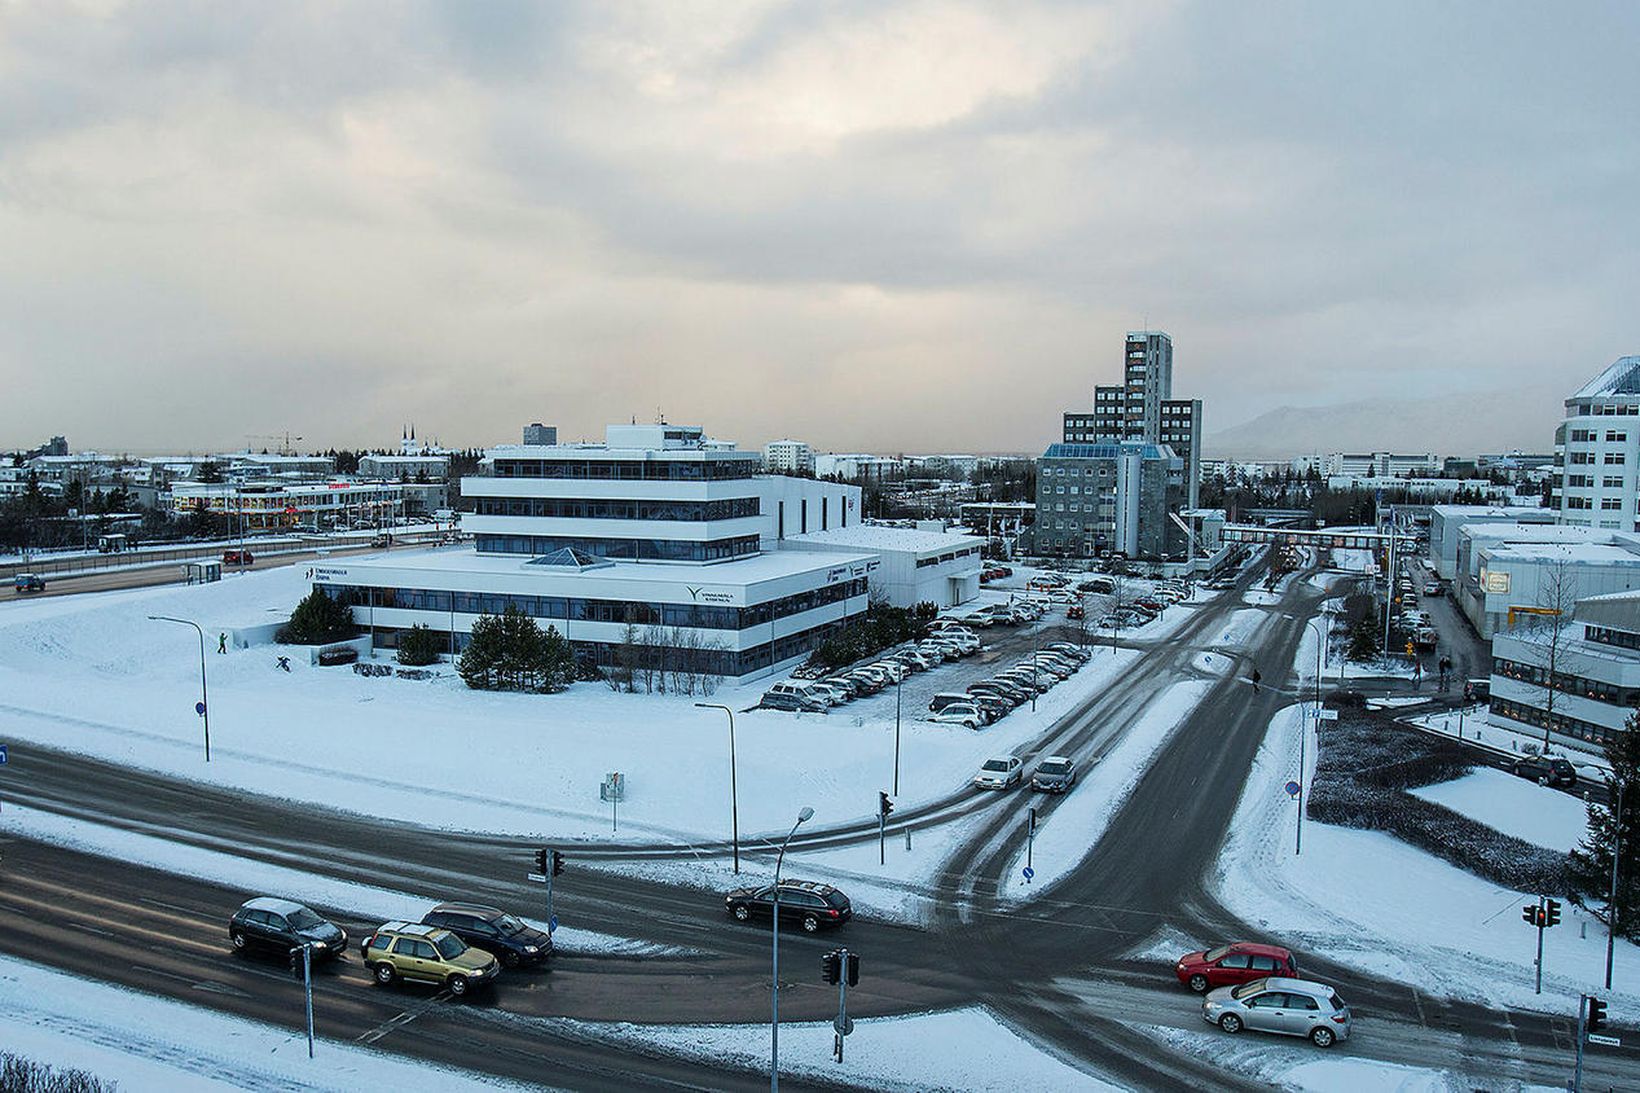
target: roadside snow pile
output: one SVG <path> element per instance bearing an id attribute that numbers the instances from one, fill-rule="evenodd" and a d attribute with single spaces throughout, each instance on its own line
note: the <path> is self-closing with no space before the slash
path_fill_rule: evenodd
<path id="1" fill-rule="evenodd" d="M 348 1093 L 361 1089 L 392 1089 L 399 1093 L 443 1093 L 448 1090 L 494 1090 L 527 1088 L 429 1064 L 414 1062 L 350 1044 L 317 1039 L 314 1060 L 307 1059 L 305 1035 L 125 989 L 79 979 L 7 956 L 0 956 L 0 1043 L 7 1050 L 42 1063 L 84 1070 L 125 1090 L 164 1090 L 168 1093 L 212 1093 L 226 1086 L 249 1089 L 283 1088 Z"/>
<path id="2" fill-rule="evenodd" d="M 1465 815 L 1493 829 L 1547 849 L 1569 852 L 1581 842 L 1587 832 L 1587 807 L 1579 798 L 1488 766 L 1456 780 L 1411 789 L 1410 794 Z"/>
<path id="3" fill-rule="evenodd" d="M 1315 1058 L 1315 1050 L 1303 1041 L 1288 1043 L 1276 1038 L 1230 1037 L 1223 1033 L 1191 1032 L 1164 1026 L 1148 1026 L 1141 1029 L 1169 1047 L 1209 1061 L 1229 1072 L 1264 1082 L 1276 1088 L 1314 1093 L 1437 1093 L 1476 1088 L 1470 1078 L 1445 1071 L 1419 1068 L 1361 1058 Z"/>
<path id="4" fill-rule="evenodd" d="M 1010 1093 L 1020 1090 L 1064 1090 L 1115 1091 L 1122 1088 L 1081 1071 L 1031 1044 L 980 1007 L 899 1017 L 855 1019 L 853 1034 L 846 1039 L 844 1063 L 837 1064 L 832 1057 L 834 1031 L 830 1022 L 781 1023 L 781 1070 L 785 1074 L 885 1091 L 964 1091 Z M 574 1029 L 579 1035 L 767 1074 L 771 1032 L 766 1024 L 673 1026 L 611 1025 L 550 1018 L 548 1024 Z"/>

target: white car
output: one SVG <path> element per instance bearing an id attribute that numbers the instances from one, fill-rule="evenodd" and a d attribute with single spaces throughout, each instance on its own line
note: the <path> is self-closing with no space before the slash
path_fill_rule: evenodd
<path id="1" fill-rule="evenodd" d="M 879 661 L 867 666 L 867 670 L 879 673 L 886 677 L 889 683 L 897 683 L 903 681 L 905 677 L 911 674 L 909 669 L 902 664 L 892 661 Z"/>
<path id="2" fill-rule="evenodd" d="M 954 703 L 944 706 L 939 712 L 930 715 L 928 719 L 932 722 L 962 724 L 972 729 L 978 729 L 989 722 L 989 718 L 980 707 L 972 703 Z"/>
<path id="3" fill-rule="evenodd" d="M 976 609 L 959 617 L 959 621 L 965 625 L 986 628 L 994 625 L 999 621 L 996 616 L 982 609 Z"/>
<path id="4" fill-rule="evenodd" d="M 1011 755 L 989 759 L 983 764 L 972 780 L 972 784 L 977 788 L 1005 790 L 1018 786 L 1023 780 L 1023 761 L 1019 758 Z"/>

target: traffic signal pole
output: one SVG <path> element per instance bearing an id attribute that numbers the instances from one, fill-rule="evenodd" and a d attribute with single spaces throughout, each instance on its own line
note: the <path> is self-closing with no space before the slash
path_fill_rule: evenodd
<path id="1" fill-rule="evenodd" d="M 1581 1093 L 1581 1083 L 1583 1063 L 1584 1046 L 1586 1035 L 1586 1020 L 1588 1008 L 1589 996 L 1580 994 L 1577 1035 L 1576 1040 L 1576 1058 L 1573 1082 L 1571 1088 L 1573 1093 Z"/>
<path id="2" fill-rule="evenodd" d="M 1535 994 L 1541 994 L 1541 990 L 1543 963 L 1543 946 L 1545 925 L 1547 916 L 1544 904 L 1545 897 L 1540 896 L 1537 917 L 1537 947 L 1535 964 L 1536 970 L 1536 977 Z"/>

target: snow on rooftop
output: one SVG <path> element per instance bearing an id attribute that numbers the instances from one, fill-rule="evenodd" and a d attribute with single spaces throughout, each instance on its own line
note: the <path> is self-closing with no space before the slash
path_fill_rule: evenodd
<path id="1" fill-rule="evenodd" d="M 608 564 L 586 570 L 587 574 L 603 580 L 686 582 L 690 584 L 749 584 L 804 574 L 840 565 L 869 562 L 873 555 L 857 552 L 776 552 L 708 564 L 685 564 L 610 560 Z M 349 558 L 321 564 L 357 569 L 409 570 L 430 573 L 491 575 L 510 574 L 548 577 L 573 576 L 578 572 L 573 568 L 534 564 L 538 556 L 517 554 L 481 553 L 471 549 L 400 552 L 360 559 Z"/>
<path id="2" fill-rule="evenodd" d="M 789 536 L 786 541 L 880 550 L 890 550 L 923 553 L 983 544 L 984 539 L 964 532 L 937 532 L 906 528 L 865 525 L 855 525 Z"/>
<path id="3" fill-rule="evenodd" d="M 1510 542 L 1490 547 L 1484 551 L 1493 564 L 1506 561 L 1547 562 L 1561 562 L 1628 565 L 1640 566 L 1640 553 L 1620 545 L 1605 543 Z"/>

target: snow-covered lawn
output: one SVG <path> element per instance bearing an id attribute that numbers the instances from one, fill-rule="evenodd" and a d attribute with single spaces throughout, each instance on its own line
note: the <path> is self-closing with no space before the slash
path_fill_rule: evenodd
<path id="1" fill-rule="evenodd" d="M 314 1059 L 308 1060 L 305 1035 L 145 994 L 72 977 L 7 956 L 0 956 L 0 1047 L 37 1062 L 87 1071 L 131 1093 L 155 1090 L 177 1093 L 216 1091 L 224 1088 L 328 1090 L 347 1093 L 363 1089 L 391 1089 L 408 1093 L 527 1088 L 433 1065 L 413 1062 L 356 1045 L 325 1040 L 321 1023 Z"/>
<path id="2" fill-rule="evenodd" d="M 1613 999 L 1613 1010 L 1632 1012 L 1640 1003 L 1640 946 L 1618 941 L 1613 992 L 1603 990 L 1605 937 L 1601 927 L 1570 905 L 1561 925 L 1545 932 L 1544 994 L 1533 995 L 1534 932 L 1520 921 L 1520 908 L 1538 895 L 1502 889 L 1384 834 L 1309 822 L 1304 825 L 1302 857 L 1294 854 L 1295 807 L 1281 786 L 1298 775 L 1298 733 L 1304 720 L 1295 706 L 1276 716 L 1257 757 L 1211 885 L 1228 908 L 1272 938 L 1382 976 L 1415 982 L 1428 991 L 1500 1005 L 1575 1015 L 1579 993 L 1588 990 Z M 1309 748 L 1310 774 L 1316 749 Z"/>
<path id="3" fill-rule="evenodd" d="M 620 837 L 691 842 L 729 836 L 729 732 L 723 712 L 693 706 L 700 696 L 617 695 L 600 684 L 580 684 L 557 696 L 474 693 L 448 672 L 431 681 L 362 678 L 345 668 L 315 669 L 294 658 L 290 674 L 275 669 L 273 647 L 215 653 L 216 632 L 282 619 L 309 587 L 300 566 L 251 573 L 220 584 L 155 588 L 5 605 L 0 611 L 0 708 L 9 742 L 37 742 L 200 780 L 433 825 L 547 836 L 609 838 L 611 816 L 597 793 L 606 771 L 624 772 L 628 791 L 620 810 Z M 876 787 L 888 785 L 894 762 L 893 702 L 877 697 L 820 716 L 756 710 L 735 715 L 742 834 L 785 829 L 795 801 L 815 807 L 818 827 L 874 813 Z M 1020 710 L 982 732 L 906 718 L 902 727 L 902 805 L 959 788 L 988 754 L 1015 749 L 1108 679 L 1127 658 L 1105 655 L 1048 694 L 1034 715 Z M 202 762 L 197 638 L 190 628 L 146 620 L 155 613 L 199 620 L 209 637 L 212 763 Z M 741 711 L 757 702 L 768 681 L 722 690 L 709 699 Z"/>
<path id="4" fill-rule="evenodd" d="M 781 1023 L 780 1053 L 781 1073 L 887 1091 L 981 1091 L 1058 1090 L 1114 1091 L 1122 1088 L 1073 1067 L 1021 1037 L 980 1006 L 904 1017 L 856 1019 L 853 1033 L 846 1039 L 843 1064 L 835 1063 L 832 1055 L 834 1031 L 830 1022 Z M 687 1058 L 767 1069 L 770 1053 L 769 1025 L 640 1026 L 595 1024 L 551 1018 L 547 1024 L 567 1026 L 582 1034 Z"/>
<path id="5" fill-rule="evenodd" d="M 1571 795 L 1487 766 L 1459 779 L 1413 789 L 1410 793 L 1466 815 L 1491 828 L 1549 849 L 1569 851 L 1581 842 L 1587 831 L 1587 809 L 1584 802 Z"/>

